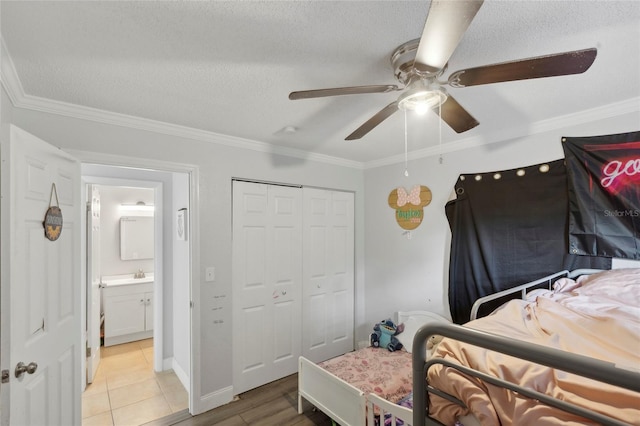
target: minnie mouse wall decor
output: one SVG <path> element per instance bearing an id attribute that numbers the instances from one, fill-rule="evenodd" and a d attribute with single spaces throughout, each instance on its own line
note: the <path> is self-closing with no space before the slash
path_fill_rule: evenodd
<path id="1" fill-rule="evenodd" d="M 388 198 L 388 203 L 390 207 L 396 210 L 396 220 L 400 227 L 406 230 L 412 230 L 417 228 L 422 222 L 424 215 L 423 208 L 432 202 L 432 193 L 428 187 L 420 185 L 415 185 L 408 193 L 403 187 L 399 187 L 391 191 Z"/>

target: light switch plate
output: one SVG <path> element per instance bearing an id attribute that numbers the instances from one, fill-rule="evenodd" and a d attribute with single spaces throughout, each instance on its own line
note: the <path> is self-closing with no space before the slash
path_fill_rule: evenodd
<path id="1" fill-rule="evenodd" d="M 216 281 L 215 280 L 215 267 L 207 267 L 205 271 L 205 281 L 210 282 Z"/>

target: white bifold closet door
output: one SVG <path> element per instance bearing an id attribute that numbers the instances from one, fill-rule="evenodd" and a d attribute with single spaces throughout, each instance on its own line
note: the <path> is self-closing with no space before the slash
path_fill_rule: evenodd
<path id="1" fill-rule="evenodd" d="M 301 188 L 233 181 L 233 315 L 233 371 L 234 393 L 238 394 L 286 376 L 296 372 L 301 349 L 302 243 L 302 193 Z"/>
<path id="2" fill-rule="evenodd" d="M 302 355 L 311 361 L 320 362 L 353 350 L 354 344 L 354 194 L 343 192 L 310 188 L 303 188 L 303 305 L 302 310 L 303 316 Z"/>
<path id="3" fill-rule="evenodd" d="M 234 394 L 240 393 L 297 372 L 298 358 L 301 354 L 316 363 L 353 350 L 354 269 L 354 194 L 336 191 L 233 181 L 233 289 L 232 293 L 233 367 Z"/>

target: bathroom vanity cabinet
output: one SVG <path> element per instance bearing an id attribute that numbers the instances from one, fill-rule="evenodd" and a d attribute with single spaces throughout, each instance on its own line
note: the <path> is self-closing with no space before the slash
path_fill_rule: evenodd
<path id="1" fill-rule="evenodd" d="M 130 280 L 134 283 L 106 283 L 103 287 L 104 316 L 105 320 L 104 327 L 104 345 L 109 346 L 153 337 L 153 282 L 135 282 L 138 280 Z"/>

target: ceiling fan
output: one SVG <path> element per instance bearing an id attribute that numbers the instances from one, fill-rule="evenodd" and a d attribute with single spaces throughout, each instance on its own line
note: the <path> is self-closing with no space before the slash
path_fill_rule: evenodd
<path id="1" fill-rule="evenodd" d="M 594 61 L 597 53 L 595 48 L 567 52 L 465 69 L 454 72 L 444 81 L 437 80 L 446 70 L 448 61 L 482 4 L 483 0 L 460 1 L 456 0 L 432 0 L 421 38 L 404 43 L 393 52 L 391 58 L 395 79 L 404 86 L 390 85 L 373 85 L 331 88 L 290 92 L 289 99 L 293 100 L 353 94 L 384 93 L 396 91 L 402 92 L 396 101 L 392 102 L 374 115 L 344 140 L 360 139 L 398 110 L 432 110 L 458 134 L 478 126 L 479 122 L 456 101 L 442 86 L 447 85 L 456 88 L 503 82 L 584 73 Z"/>

